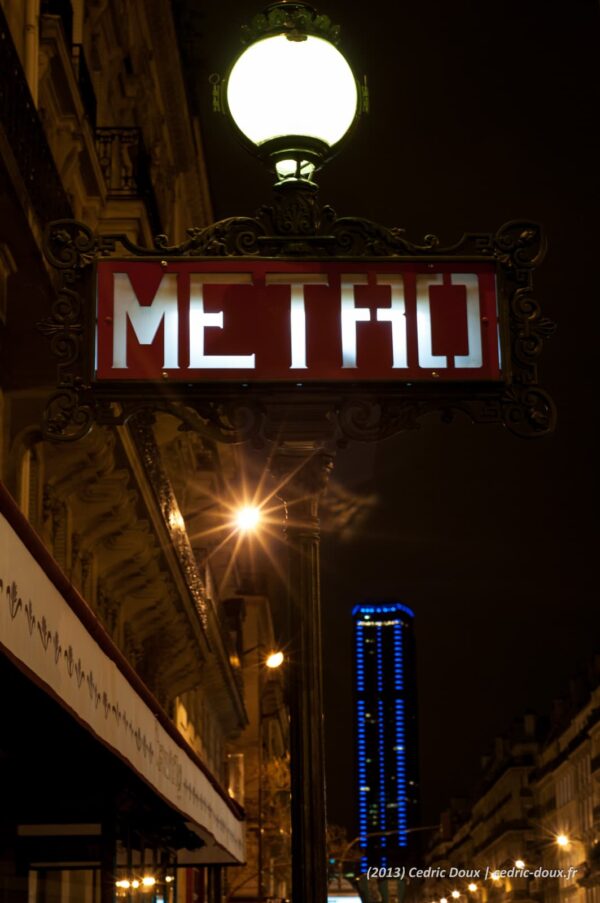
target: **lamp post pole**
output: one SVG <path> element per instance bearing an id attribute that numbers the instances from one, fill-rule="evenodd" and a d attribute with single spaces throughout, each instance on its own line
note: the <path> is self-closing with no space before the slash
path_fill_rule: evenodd
<path id="1" fill-rule="evenodd" d="M 281 485 L 279 494 L 286 506 L 286 535 L 289 555 L 288 662 L 288 697 L 290 721 L 291 813 L 292 839 L 292 895 L 295 903 L 325 903 L 327 896 L 325 784 L 324 770 L 322 669 L 320 608 L 319 535 L 318 503 L 333 465 L 333 457 L 322 449 L 306 444 L 280 447 L 273 460 L 272 471 Z"/>

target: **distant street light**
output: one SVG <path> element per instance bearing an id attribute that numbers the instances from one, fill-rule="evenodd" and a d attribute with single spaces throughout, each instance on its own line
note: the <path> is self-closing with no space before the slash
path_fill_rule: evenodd
<path id="1" fill-rule="evenodd" d="M 266 653 L 263 643 L 258 643 L 247 649 L 244 649 L 238 657 L 238 667 L 240 662 L 239 660 L 258 650 L 264 652 L 259 658 L 260 663 L 265 665 L 267 668 L 275 670 L 281 666 L 285 660 L 285 656 L 283 651 L 276 649 L 270 649 Z"/>
<path id="2" fill-rule="evenodd" d="M 555 835 L 554 842 L 561 850 L 566 851 L 576 848 L 582 850 L 586 856 L 587 855 L 590 847 L 590 838 L 586 838 L 577 834 L 561 832 Z"/>
<path id="3" fill-rule="evenodd" d="M 283 652 L 279 651 L 275 651 L 268 655 L 265 661 L 265 666 L 271 669 L 275 669 L 279 668 L 282 664 L 284 660 L 284 656 Z"/>

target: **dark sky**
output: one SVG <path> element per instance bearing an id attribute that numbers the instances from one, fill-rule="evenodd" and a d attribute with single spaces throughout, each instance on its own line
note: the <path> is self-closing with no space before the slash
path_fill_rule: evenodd
<path id="1" fill-rule="evenodd" d="M 342 26 L 343 45 L 358 75 L 368 74 L 372 108 L 343 152 L 320 174 L 321 198 L 341 215 L 363 216 L 389 226 L 403 226 L 413 241 L 432 231 L 449 244 L 466 231 L 495 230 L 506 221 L 524 217 L 544 224 L 550 250 L 535 279 L 536 298 L 559 327 L 542 354 L 539 379 L 558 404 L 559 426 L 553 438 L 521 441 L 498 426 L 471 425 L 462 419 L 447 427 L 432 419 L 421 428 L 376 446 L 354 446 L 339 455 L 335 478 L 353 489 L 378 496 L 378 502 L 351 541 L 326 534 L 322 547 L 329 817 L 354 829 L 351 688 L 351 607 L 365 598 L 398 599 L 416 611 L 424 822 L 434 822 L 450 797 L 467 793 L 477 781 L 479 757 L 489 743 L 528 707 L 544 712 L 600 646 L 597 580 L 597 361 L 599 292 L 596 269 L 599 148 L 597 133 L 598 110 L 599 6 L 590 0 L 549 3 L 545 0 L 424 0 L 391 4 L 380 0 L 361 5 L 334 0 L 318 7 Z M 204 92 L 204 135 L 216 218 L 253 212 L 270 197 L 270 176 L 236 143 L 223 118 L 209 113 L 208 74 L 225 70 L 238 46 L 238 28 L 261 7 L 238 0 L 202 11 L 198 85 Z"/>

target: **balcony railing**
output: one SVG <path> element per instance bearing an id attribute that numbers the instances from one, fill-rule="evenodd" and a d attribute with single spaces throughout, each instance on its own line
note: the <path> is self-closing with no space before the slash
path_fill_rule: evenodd
<path id="1" fill-rule="evenodd" d="M 0 126 L 12 151 L 16 165 L 27 190 L 32 207 L 40 223 L 44 224 L 54 219 L 72 217 L 72 212 L 68 198 L 61 181 L 41 122 L 34 104 L 21 63 L 2 9 L 0 4 Z"/>
<path id="2" fill-rule="evenodd" d="M 150 175 L 150 162 L 143 143 L 141 129 L 137 127 L 100 127 L 95 130 L 97 153 L 107 189 L 108 199 L 139 199 L 144 201 L 153 235 L 159 234 L 162 230 L 159 210 Z"/>

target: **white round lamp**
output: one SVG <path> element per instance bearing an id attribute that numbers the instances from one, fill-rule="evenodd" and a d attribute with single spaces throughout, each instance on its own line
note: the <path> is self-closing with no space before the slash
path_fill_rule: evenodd
<path id="1" fill-rule="evenodd" d="M 291 181 L 312 182 L 312 173 L 338 150 L 341 141 L 354 124 L 361 110 L 362 91 L 347 61 L 336 45 L 337 30 L 326 16 L 319 16 L 312 7 L 300 2 L 281 1 L 268 7 L 262 15 L 255 17 L 247 32 L 247 45 L 233 63 L 224 87 L 226 107 L 249 147 L 273 165 L 280 182 Z"/>

